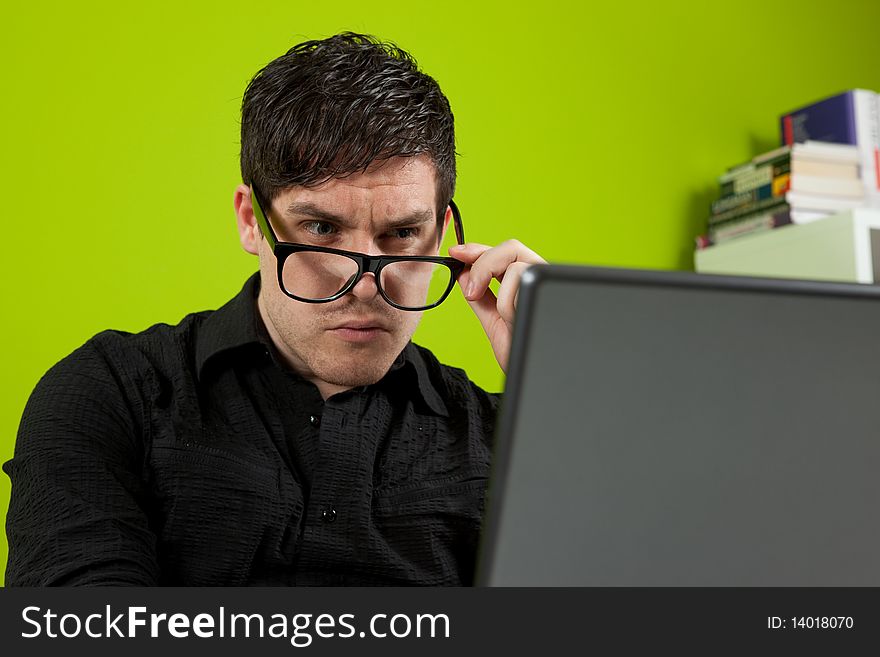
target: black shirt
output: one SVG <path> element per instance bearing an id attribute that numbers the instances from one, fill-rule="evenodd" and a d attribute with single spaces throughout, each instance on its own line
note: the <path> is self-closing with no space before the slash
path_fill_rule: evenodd
<path id="1" fill-rule="evenodd" d="M 254 305 L 260 281 L 255 274 L 236 297 L 219 310 L 188 315 L 177 326 L 157 325 L 137 335 L 108 330 L 97 335 L 46 373 L 35 389 L 22 417 L 13 459 L 3 466 L 13 483 L 7 526 L 9 545 L 6 585 L 452 585 L 471 584 L 490 458 L 490 445 L 499 396 L 481 391 L 461 370 L 441 365 L 429 351 L 409 343 L 380 382 L 337 394 L 324 401 L 314 385 L 281 366 Z"/>

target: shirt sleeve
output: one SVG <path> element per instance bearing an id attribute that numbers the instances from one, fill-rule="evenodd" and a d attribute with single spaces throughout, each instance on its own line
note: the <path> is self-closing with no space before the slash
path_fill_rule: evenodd
<path id="1" fill-rule="evenodd" d="M 93 585 L 153 585 L 157 583 L 156 539 L 145 512 L 147 491 L 142 477 L 143 451 L 140 424 L 123 390 L 117 373 L 91 341 L 57 364 L 39 381 L 26 406 L 19 428 L 13 459 L 3 465 L 13 484 L 7 522 L 9 553 L 6 574 L 6 586 Z"/>

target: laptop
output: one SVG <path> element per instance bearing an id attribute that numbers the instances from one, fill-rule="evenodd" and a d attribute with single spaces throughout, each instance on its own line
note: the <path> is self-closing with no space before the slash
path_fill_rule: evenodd
<path id="1" fill-rule="evenodd" d="M 546 265 L 529 268 L 522 280 L 508 377 L 500 414 L 476 582 L 483 586 L 880 586 L 880 288 L 862 285 L 573 266 Z"/>

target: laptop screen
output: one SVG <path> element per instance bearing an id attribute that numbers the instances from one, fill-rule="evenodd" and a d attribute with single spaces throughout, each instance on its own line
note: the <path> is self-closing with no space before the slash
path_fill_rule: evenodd
<path id="1" fill-rule="evenodd" d="M 478 568 L 478 584 L 538 586 L 880 586 L 880 291 L 875 287 L 581 267 L 541 266 L 527 272 L 522 286 L 510 367 L 496 439 L 496 452 Z"/>

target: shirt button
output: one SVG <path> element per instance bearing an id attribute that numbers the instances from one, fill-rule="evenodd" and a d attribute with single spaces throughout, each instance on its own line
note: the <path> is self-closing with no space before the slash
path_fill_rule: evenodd
<path id="1" fill-rule="evenodd" d="M 335 522 L 337 515 L 336 509 L 332 508 L 326 509 L 322 512 L 322 518 L 323 522 L 327 523 L 331 523 Z"/>
<path id="2" fill-rule="evenodd" d="M 320 416 L 318 415 L 310 415 L 309 420 L 310 424 L 313 426 L 318 427 L 320 424 Z"/>

